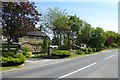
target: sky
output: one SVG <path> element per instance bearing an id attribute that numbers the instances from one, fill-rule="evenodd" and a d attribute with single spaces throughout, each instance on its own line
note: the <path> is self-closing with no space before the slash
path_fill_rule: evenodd
<path id="1" fill-rule="evenodd" d="M 46 0 L 43 0 L 43 2 L 38 2 L 36 0 L 35 5 L 39 8 L 40 8 L 43 13 L 46 13 L 48 8 L 51 8 L 58 7 L 62 9 L 66 9 L 66 12 L 71 15 L 76 15 L 81 19 L 87 22 L 93 26 L 91 27 L 100 27 L 104 29 L 105 31 L 109 30 L 113 31 L 118 32 L 118 2 L 54 2 L 54 0 L 53 0 L 50 2 L 44 2 Z"/>

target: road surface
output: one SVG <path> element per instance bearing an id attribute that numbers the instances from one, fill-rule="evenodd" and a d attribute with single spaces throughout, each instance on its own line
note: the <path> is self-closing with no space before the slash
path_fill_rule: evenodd
<path id="1" fill-rule="evenodd" d="M 33 68 L 20 70 L 11 72 L 7 72 L 2 75 L 3 78 L 55 78 L 57 80 L 63 78 L 118 78 L 118 56 L 119 54 L 117 49 L 113 50 L 103 51 L 99 53 L 101 54 L 97 54 L 89 56 L 82 57 L 71 60 L 65 61 L 60 63 L 52 64 L 44 66 L 41 66 Z"/>

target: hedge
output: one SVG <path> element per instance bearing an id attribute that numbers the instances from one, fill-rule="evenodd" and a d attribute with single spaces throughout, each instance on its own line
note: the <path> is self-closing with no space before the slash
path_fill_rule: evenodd
<path id="1" fill-rule="evenodd" d="M 80 54 L 84 54 L 85 52 L 79 49 L 75 52 L 79 55 Z"/>
<path id="2" fill-rule="evenodd" d="M 60 58 L 69 57 L 71 54 L 71 52 L 66 50 L 56 50 L 52 52 L 51 55 L 54 56 L 58 56 Z"/>
<path id="3" fill-rule="evenodd" d="M 6 57 L 2 57 L 0 60 L 0 61 L 2 64 L 2 66 L 16 66 L 24 63 L 26 59 L 26 57 L 22 54 L 17 54 L 15 55 L 11 57 L 12 56 Z"/>

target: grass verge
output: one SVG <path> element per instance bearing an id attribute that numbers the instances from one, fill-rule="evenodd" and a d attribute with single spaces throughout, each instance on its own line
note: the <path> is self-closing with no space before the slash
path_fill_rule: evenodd
<path id="1" fill-rule="evenodd" d="M 103 51 L 111 50 L 120 49 L 120 48 L 111 48 L 109 49 L 105 49 L 101 51 L 97 52 L 92 52 L 88 54 L 79 54 L 79 55 L 72 51 L 71 50 L 72 56 L 71 54 L 68 58 L 72 59 L 73 58 L 81 57 L 88 56 L 95 54 L 98 54 Z"/>

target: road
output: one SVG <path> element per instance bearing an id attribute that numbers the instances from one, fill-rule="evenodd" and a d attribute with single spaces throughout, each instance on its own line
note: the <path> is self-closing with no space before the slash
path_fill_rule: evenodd
<path id="1" fill-rule="evenodd" d="M 118 78 L 118 51 L 116 48 L 115 50 L 111 50 L 105 51 L 100 52 L 100 54 L 97 54 L 89 56 L 82 57 L 71 60 L 66 61 L 59 63 L 43 66 L 36 67 L 34 68 L 26 69 L 10 72 L 5 73 L 1 76 L 4 78 L 55 78 L 57 80 L 63 78 Z"/>

